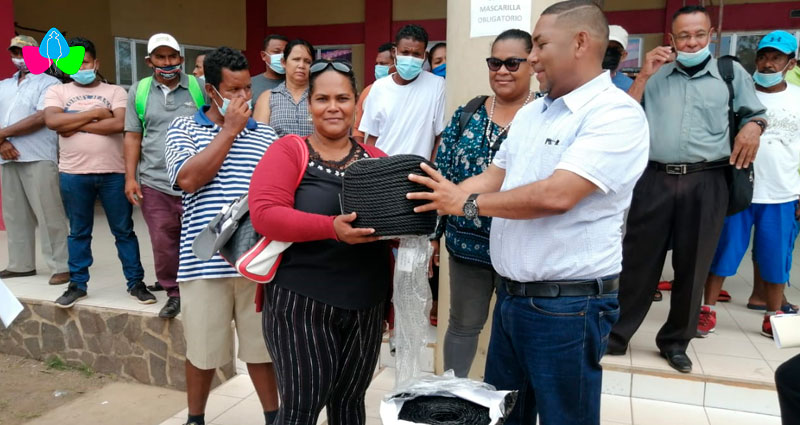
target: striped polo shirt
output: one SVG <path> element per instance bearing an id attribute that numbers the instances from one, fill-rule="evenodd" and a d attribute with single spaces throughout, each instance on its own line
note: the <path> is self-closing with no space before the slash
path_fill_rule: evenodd
<path id="1" fill-rule="evenodd" d="M 272 128 L 265 124 L 250 119 L 242 132 L 238 134 L 229 152 L 217 174 L 211 181 L 194 193 L 183 192 L 182 197 L 184 212 L 182 221 L 178 278 L 178 282 L 202 279 L 210 279 L 240 276 L 219 254 L 207 261 L 200 260 L 192 253 L 192 243 L 200 232 L 223 207 L 247 192 L 254 169 L 266 150 L 277 138 Z M 177 184 L 178 174 L 184 163 L 210 144 L 221 129 L 205 115 L 210 106 L 206 105 L 193 116 L 179 117 L 174 120 L 168 129 L 166 141 L 166 158 L 168 175 L 171 183 L 176 190 L 182 190 Z"/>

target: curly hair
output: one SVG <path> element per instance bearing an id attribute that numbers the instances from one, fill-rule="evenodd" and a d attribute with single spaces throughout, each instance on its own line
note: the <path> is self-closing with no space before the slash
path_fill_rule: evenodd
<path id="1" fill-rule="evenodd" d="M 233 71 L 248 70 L 249 66 L 248 62 L 244 55 L 239 51 L 224 46 L 216 49 L 207 54 L 203 62 L 204 71 L 206 82 L 210 84 L 218 89 L 222 79 L 222 72 L 223 68 Z"/>

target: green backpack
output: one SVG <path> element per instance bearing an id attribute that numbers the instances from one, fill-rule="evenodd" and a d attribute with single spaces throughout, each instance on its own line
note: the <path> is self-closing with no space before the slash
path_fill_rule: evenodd
<path id="1" fill-rule="evenodd" d="M 142 137 L 146 134 L 145 121 L 145 114 L 147 102 L 149 95 L 153 77 L 152 76 L 141 79 L 140 81 L 135 96 L 135 103 L 136 111 L 143 128 Z M 188 89 L 198 109 L 199 109 L 205 104 L 205 100 L 199 84 L 196 78 L 192 75 L 188 75 L 189 79 Z"/>

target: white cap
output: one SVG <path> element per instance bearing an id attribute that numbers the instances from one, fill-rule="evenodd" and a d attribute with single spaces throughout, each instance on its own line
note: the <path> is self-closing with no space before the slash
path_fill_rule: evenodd
<path id="1" fill-rule="evenodd" d="M 180 52 L 180 47 L 176 39 L 172 36 L 168 34 L 164 33 L 159 33 L 150 37 L 147 47 L 148 55 L 152 53 L 155 49 L 162 46 L 166 46 Z"/>
<path id="2" fill-rule="evenodd" d="M 628 41 L 628 32 L 622 27 L 618 25 L 609 25 L 609 41 L 614 41 L 619 43 L 623 48 L 623 49 L 627 49 Z"/>

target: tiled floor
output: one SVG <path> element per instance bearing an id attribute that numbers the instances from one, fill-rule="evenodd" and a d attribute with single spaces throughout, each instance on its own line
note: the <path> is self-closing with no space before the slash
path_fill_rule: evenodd
<path id="1" fill-rule="evenodd" d="M 702 424 L 778 424 L 777 417 L 741 412 L 736 401 L 745 396 L 753 407 L 750 412 L 777 414 L 777 400 L 772 386 L 774 370 L 785 360 L 800 353 L 800 349 L 778 350 L 772 341 L 760 335 L 761 313 L 748 310 L 745 306 L 752 287 L 752 266 L 748 257 L 742 264 L 738 275 L 729 279 L 724 287 L 734 296 L 732 302 L 718 305 L 718 321 L 716 333 L 708 338 L 692 340 L 689 353 L 695 365 L 691 375 L 678 375 L 658 355 L 654 342 L 656 333 L 667 316 L 670 297 L 667 291 L 663 302 L 654 303 L 648 316 L 631 343 L 631 348 L 625 356 L 607 356 L 602 360 L 605 367 L 603 406 L 603 422 L 610 424 L 657 424 L 661 423 Z M 89 297 L 80 304 L 157 313 L 166 298 L 163 292 L 157 294 L 159 303 L 147 306 L 138 304 L 126 294 L 120 266 L 102 211 L 98 209 L 93 242 L 95 264 L 91 269 L 92 278 L 89 284 Z M 261 423 L 260 409 L 247 377 L 240 376 L 215 390 L 210 399 L 207 415 L 215 425 Z M 34 277 L 13 279 L 4 281 L 18 297 L 48 300 L 55 300 L 63 291 L 65 286 L 48 286 L 49 271 L 40 259 L 36 267 L 40 274 Z M 368 413 L 371 423 L 380 423 L 377 417 L 379 400 L 393 385 L 392 368 L 388 368 L 378 375 L 368 395 Z M 152 255 L 148 234 L 138 208 L 134 217 L 147 283 L 154 282 Z M 0 270 L 6 266 L 7 251 L 5 232 L 0 231 Z M 786 292 L 788 299 L 796 303 L 800 302 L 800 289 L 791 286 Z M 742 384 L 751 390 L 746 395 L 732 390 L 731 382 Z M 664 272 L 665 280 L 673 277 L 668 257 Z M 800 268 L 800 253 L 794 257 L 795 275 Z M 166 424 L 179 424 L 181 419 L 173 419 Z M 382 364 L 391 366 L 391 359 L 383 359 Z M 183 412 L 175 412 L 182 418 Z"/>

